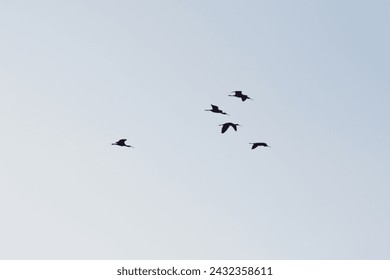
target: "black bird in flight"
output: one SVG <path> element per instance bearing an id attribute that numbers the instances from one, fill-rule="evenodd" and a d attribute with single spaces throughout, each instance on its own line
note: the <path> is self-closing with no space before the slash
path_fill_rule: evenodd
<path id="1" fill-rule="evenodd" d="M 221 109 L 220 110 L 218 106 L 211 104 L 212 109 L 205 109 L 205 111 L 210 111 L 214 113 L 218 113 L 230 116 L 230 115 L 225 112 L 224 113 Z"/>
<path id="2" fill-rule="evenodd" d="M 238 97 L 236 98 L 241 98 L 242 101 L 246 101 L 248 99 L 253 100 L 253 99 L 246 95 L 241 92 L 243 91 L 235 91 L 231 92 L 235 94 L 234 95 L 230 95 L 228 96 Z"/>
<path id="3" fill-rule="evenodd" d="M 233 127 L 234 130 L 237 131 L 237 126 L 241 126 L 240 124 L 236 124 L 229 122 L 226 123 L 218 125 L 223 127 L 222 128 L 221 133 L 225 133 L 230 126 Z"/>
<path id="4" fill-rule="evenodd" d="M 260 146 L 267 147 L 271 147 L 269 146 L 265 143 L 261 142 L 258 142 L 254 143 L 248 143 L 252 145 L 252 148 L 250 149 L 254 149 Z"/>
<path id="5" fill-rule="evenodd" d="M 116 145 L 124 147 L 130 147 L 134 148 L 133 146 L 125 144 L 125 141 L 128 139 L 120 139 L 120 140 L 114 143 L 112 143 L 112 145 Z"/>

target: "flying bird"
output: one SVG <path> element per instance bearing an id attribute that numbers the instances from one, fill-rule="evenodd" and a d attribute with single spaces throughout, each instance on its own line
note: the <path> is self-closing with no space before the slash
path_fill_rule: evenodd
<path id="1" fill-rule="evenodd" d="M 252 148 L 250 149 L 254 149 L 260 146 L 267 147 L 271 147 L 266 144 L 267 143 L 261 142 L 258 142 L 254 143 L 248 143 L 252 145 Z"/>
<path id="2" fill-rule="evenodd" d="M 124 146 L 126 147 L 130 147 L 134 148 L 133 146 L 125 144 L 125 141 L 128 139 L 120 139 L 120 140 L 114 143 L 112 143 L 112 145 L 116 145 L 124 147 Z"/>
<path id="3" fill-rule="evenodd" d="M 242 101 L 246 101 L 248 99 L 253 100 L 253 99 L 249 97 L 249 96 L 242 93 L 242 91 L 234 91 L 231 93 L 234 93 L 234 95 L 230 95 L 228 96 L 238 97 L 236 98 L 241 98 Z"/>
<path id="4" fill-rule="evenodd" d="M 226 123 L 218 125 L 223 127 L 222 128 L 221 133 L 225 133 L 230 126 L 233 127 L 234 130 L 237 131 L 237 126 L 241 126 L 240 124 L 236 124 L 229 122 Z"/>
<path id="5" fill-rule="evenodd" d="M 214 113 L 218 113 L 230 116 L 230 115 L 225 112 L 224 113 L 221 109 L 220 110 L 218 106 L 211 104 L 212 109 L 205 109 L 205 111 L 210 111 Z"/>

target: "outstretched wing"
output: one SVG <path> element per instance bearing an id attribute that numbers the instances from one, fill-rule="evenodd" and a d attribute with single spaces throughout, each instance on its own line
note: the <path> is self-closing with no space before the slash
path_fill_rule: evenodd
<path id="1" fill-rule="evenodd" d="M 266 143 L 262 142 L 258 142 L 256 143 L 251 143 L 249 144 L 253 144 L 252 149 L 254 149 L 260 146 L 267 147 L 269 147 Z"/>
<path id="2" fill-rule="evenodd" d="M 120 139 L 119 142 L 118 140 L 116 144 L 121 145 L 126 145 L 125 142 L 127 139 Z"/>
<path id="3" fill-rule="evenodd" d="M 246 101 L 247 99 L 252 100 L 254 100 L 247 95 L 242 94 L 240 97 L 242 101 Z"/>
<path id="4" fill-rule="evenodd" d="M 215 110 L 219 110 L 218 106 L 211 104 L 212 109 Z"/>
<path id="5" fill-rule="evenodd" d="M 229 127 L 231 125 L 227 123 L 225 124 L 223 124 L 222 128 L 221 133 L 225 133 Z"/>

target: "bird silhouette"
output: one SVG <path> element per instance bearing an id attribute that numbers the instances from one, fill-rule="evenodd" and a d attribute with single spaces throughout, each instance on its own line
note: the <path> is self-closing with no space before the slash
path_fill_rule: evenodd
<path id="1" fill-rule="evenodd" d="M 250 149 L 254 149 L 260 146 L 267 147 L 271 147 L 266 144 L 267 143 L 261 142 L 258 142 L 254 143 L 248 143 L 252 145 L 252 148 Z"/>
<path id="2" fill-rule="evenodd" d="M 234 130 L 237 131 L 237 126 L 241 126 L 240 124 L 236 124 L 229 122 L 226 123 L 218 125 L 221 126 L 222 126 L 221 133 L 225 133 L 230 126 L 233 127 Z"/>
<path id="3" fill-rule="evenodd" d="M 249 96 L 242 93 L 242 91 L 234 91 L 231 93 L 234 93 L 234 95 L 230 95 L 228 96 L 238 97 L 236 98 L 241 98 L 242 101 L 246 101 L 248 99 L 253 100 L 253 99 L 249 97 Z"/>
<path id="4" fill-rule="evenodd" d="M 221 109 L 220 110 L 218 106 L 211 104 L 212 109 L 205 109 L 205 111 L 210 111 L 214 113 L 218 113 L 230 116 L 230 115 L 225 112 L 224 113 Z"/>
<path id="5" fill-rule="evenodd" d="M 124 146 L 126 147 L 130 147 L 134 148 L 133 146 L 125 144 L 125 141 L 128 139 L 120 139 L 120 140 L 114 143 L 112 143 L 112 145 L 116 145 L 124 147 Z"/>

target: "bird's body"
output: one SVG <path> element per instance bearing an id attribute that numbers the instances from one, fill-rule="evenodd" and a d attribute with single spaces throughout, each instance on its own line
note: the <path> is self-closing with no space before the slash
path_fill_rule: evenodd
<path id="1" fill-rule="evenodd" d="M 258 142 L 254 143 L 248 143 L 252 145 L 252 148 L 250 149 L 254 149 L 260 146 L 267 147 L 271 147 L 266 144 L 267 143 L 261 142 Z"/>
<path id="2" fill-rule="evenodd" d="M 237 131 L 237 126 L 241 126 L 242 125 L 232 123 L 230 122 L 222 124 L 219 125 L 222 126 L 221 133 L 225 133 L 229 127 L 233 127 L 234 130 Z"/>
<path id="3" fill-rule="evenodd" d="M 241 98 L 242 101 L 246 101 L 248 99 L 253 100 L 253 99 L 249 97 L 249 96 L 242 93 L 242 91 L 234 91 L 231 93 L 234 93 L 234 95 L 230 95 L 228 96 L 238 97 L 236 98 Z"/>
<path id="4" fill-rule="evenodd" d="M 230 115 L 228 114 L 225 112 L 224 113 L 221 109 L 220 110 L 218 106 L 211 104 L 212 109 L 205 109 L 205 111 L 210 111 L 214 113 L 218 113 L 226 115 Z"/>
<path id="5" fill-rule="evenodd" d="M 124 147 L 130 147 L 134 148 L 135 147 L 125 144 L 125 141 L 128 139 L 120 139 L 120 140 L 114 143 L 112 143 L 112 145 L 116 145 Z"/>

